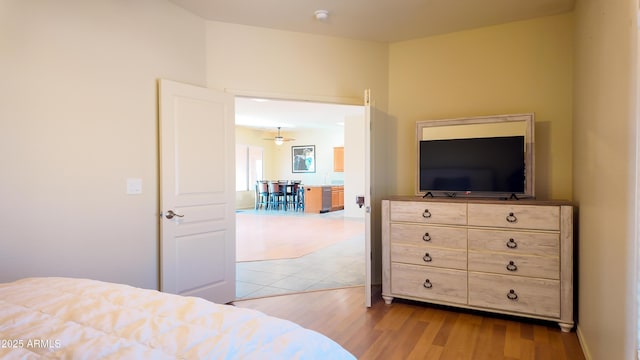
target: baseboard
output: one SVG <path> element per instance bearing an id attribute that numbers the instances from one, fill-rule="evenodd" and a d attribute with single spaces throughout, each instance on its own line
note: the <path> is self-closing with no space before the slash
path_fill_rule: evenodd
<path id="1" fill-rule="evenodd" d="M 576 333 L 581 347 L 586 360 L 591 360 L 593 359 L 586 343 L 583 337 L 581 329 L 578 325 L 576 328 Z"/>

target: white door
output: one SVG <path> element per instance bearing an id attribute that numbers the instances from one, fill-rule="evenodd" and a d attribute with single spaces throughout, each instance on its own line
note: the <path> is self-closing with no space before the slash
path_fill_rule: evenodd
<path id="1" fill-rule="evenodd" d="M 235 299 L 235 153 L 234 96 L 225 93 L 161 79 L 159 83 L 160 198 L 160 289 L 165 292 L 191 296 L 197 296 L 219 303 L 227 303 Z"/>
<path id="2" fill-rule="evenodd" d="M 382 252 L 380 227 L 381 223 L 381 201 L 384 197 L 389 195 L 390 180 L 395 171 L 394 166 L 395 143 L 394 136 L 395 130 L 391 122 L 387 120 L 386 114 L 375 107 L 375 103 L 369 90 L 365 90 L 365 226 L 365 265 L 366 269 L 365 284 L 365 306 L 370 307 L 374 297 L 379 297 L 382 278 Z"/>

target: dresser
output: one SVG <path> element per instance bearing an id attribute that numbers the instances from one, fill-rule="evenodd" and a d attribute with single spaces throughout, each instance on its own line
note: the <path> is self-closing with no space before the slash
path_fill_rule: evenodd
<path id="1" fill-rule="evenodd" d="M 396 197 L 382 201 L 383 298 L 388 305 L 396 298 L 400 298 L 557 322 L 562 330 L 568 333 L 574 326 L 573 304 L 573 206 L 567 202 L 524 200 L 425 199 L 414 197 Z"/>

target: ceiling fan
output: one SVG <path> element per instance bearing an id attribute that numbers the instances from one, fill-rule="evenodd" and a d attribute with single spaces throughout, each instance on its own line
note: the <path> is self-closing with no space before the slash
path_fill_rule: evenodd
<path id="1" fill-rule="evenodd" d="M 293 141 L 296 139 L 292 138 L 286 138 L 282 136 L 281 135 L 280 133 L 281 127 L 278 127 L 278 132 L 276 137 L 272 138 L 264 138 L 264 140 L 272 140 L 274 141 L 276 145 L 281 145 L 286 141 Z"/>

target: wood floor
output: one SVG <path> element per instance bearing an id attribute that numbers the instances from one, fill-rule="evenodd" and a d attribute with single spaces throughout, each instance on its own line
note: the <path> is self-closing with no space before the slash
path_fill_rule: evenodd
<path id="1" fill-rule="evenodd" d="M 290 320 L 310 329 L 323 333 L 344 347 L 359 359 L 467 359 L 471 360 L 520 359 L 584 359 L 575 331 L 563 334 L 555 324 L 514 318 L 491 316 L 484 313 L 456 310 L 400 300 L 396 300 L 389 306 L 380 299 L 369 310 L 364 307 L 364 289 L 360 287 L 351 288 L 288 295 L 234 302 L 235 306 L 255 309 L 271 315 Z"/>

